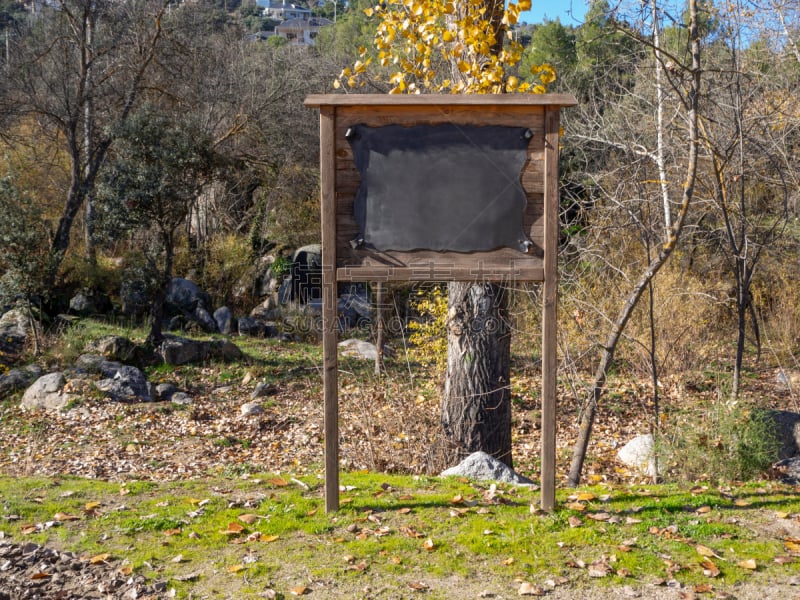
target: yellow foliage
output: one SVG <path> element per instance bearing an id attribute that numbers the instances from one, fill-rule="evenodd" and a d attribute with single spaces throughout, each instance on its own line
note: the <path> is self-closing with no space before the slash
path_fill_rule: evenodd
<path id="1" fill-rule="evenodd" d="M 497 13 L 498 3 L 487 0 L 463 0 L 457 4 L 447 0 L 380 0 L 377 4 L 364 10 L 366 16 L 377 20 L 374 42 L 382 66 L 390 70 L 384 79 L 395 85 L 389 93 L 419 93 L 423 89 L 432 93 L 501 93 L 506 92 L 545 93 L 547 85 L 556 80 L 555 70 L 549 65 L 536 65 L 531 72 L 539 81 L 521 83 L 513 71 L 522 58 L 523 46 L 512 39 L 507 40 L 504 48 L 497 40 L 505 40 L 509 27 L 516 23 L 521 12 L 530 9 L 531 0 L 510 1 L 501 15 Z M 334 85 L 339 88 L 344 81 L 350 87 L 360 86 L 369 63 L 368 59 L 356 62 L 354 66 L 343 70 Z"/>
<path id="2" fill-rule="evenodd" d="M 419 290 L 412 301 L 412 305 L 421 317 L 421 321 L 410 321 L 408 327 L 412 332 L 408 339 L 412 345 L 410 352 L 411 356 L 425 366 L 433 367 L 440 372 L 445 372 L 447 357 L 447 339 L 446 335 L 447 307 L 447 296 L 441 287 L 437 287 L 432 290 Z"/>

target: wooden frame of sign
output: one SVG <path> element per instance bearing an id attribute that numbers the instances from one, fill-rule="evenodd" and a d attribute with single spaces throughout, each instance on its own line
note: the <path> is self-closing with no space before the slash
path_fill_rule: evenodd
<path id="1" fill-rule="evenodd" d="M 560 109 L 578 104 L 573 96 L 557 94 L 504 94 L 498 95 L 312 95 L 305 99 L 305 106 L 320 110 L 320 160 L 322 239 L 323 346 L 323 376 L 325 423 L 325 495 L 327 512 L 339 509 L 339 430 L 338 421 L 337 290 L 339 281 L 526 281 L 543 283 L 541 507 L 549 511 L 555 506 L 556 350 L 558 215 L 558 160 Z M 354 214 L 354 201 L 362 180 L 348 138 L 357 125 L 376 128 L 387 126 L 423 127 L 446 125 L 524 127 L 529 141 L 520 181 L 527 201 L 522 219 L 531 251 L 508 247 L 472 252 L 417 250 L 379 250 L 353 242 L 358 237 L 360 226 Z"/>

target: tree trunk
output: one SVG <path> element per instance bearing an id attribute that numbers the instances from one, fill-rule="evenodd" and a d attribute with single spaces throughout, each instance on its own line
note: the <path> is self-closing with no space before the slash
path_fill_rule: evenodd
<path id="1" fill-rule="evenodd" d="M 608 370 L 613 363 L 614 354 L 628 322 L 644 291 L 671 255 L 680 237 L 692 199 L 697 177 L 699 139 L 698 132 L 698 101 L 701 81 L 700 58 L 700 43 L 697 28 L 697 0 L 689 0 L 691 62 L 689 90 L 686 96 L 687 118 L 689 127 L 687 171 L 682 187 L 683 191 L 678 214 L 667 234 L 667 238 L 657 255 L 650 263 L 629 294 L 615 322 L 603 348 L 601 360 L 594 377 L 591 393 L 584 406 L 579 422 L 579 432 L 573 451 L 573 457 L 568 478 L 568 485 L 573 488 L 579 484 L 599 401 L 604 393 Z"/>
<path id="2" fill-rule="evenodd" d="M 441 419 L 446 445 L 446 462 L 451 466 L 475 451 L 484 451 L 512 467 L 511 426 L 511 406 L 509 385 L 511 332 L 508 320 L 506 292 L 499 286 L 491 284 L 450 283 L 449 288 L 448 313 L 448 356 Z"/>

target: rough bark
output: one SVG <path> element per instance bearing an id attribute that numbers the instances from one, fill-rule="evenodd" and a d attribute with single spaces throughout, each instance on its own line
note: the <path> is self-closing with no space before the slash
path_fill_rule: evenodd
<path id="1" fill-rule="evenodd" d="M 508 465 L 512 466 L 511 427 L 511 407 L 509 383 L 511 334 L 508 320 L 506 292 L 499 286 L 492 284 L 450 283 L 449 288 L 448 313 L 448 356 L 441 419 L 446 446 L 445 463 L 455 464 L 473 452 L 484 451 Z"/>

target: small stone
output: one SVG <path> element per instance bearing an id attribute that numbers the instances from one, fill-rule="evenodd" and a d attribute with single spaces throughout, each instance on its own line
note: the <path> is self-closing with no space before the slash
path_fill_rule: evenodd
<path id="1" fill-rule="evenodd" d="M 257 402 L 251 402 L 245 404 L 241 406 L 241 416 L 245 417 L 259 415 L 265 412 L 264 408 Z"/>

